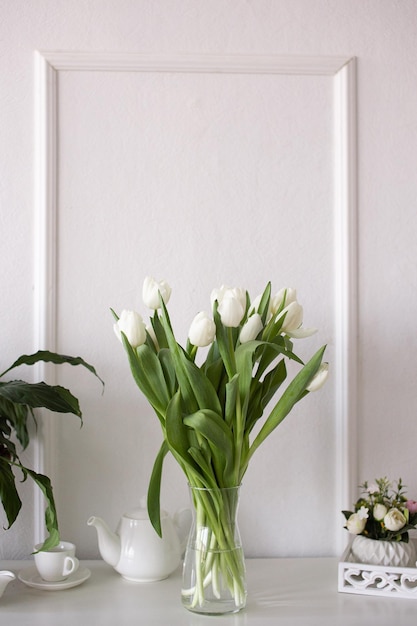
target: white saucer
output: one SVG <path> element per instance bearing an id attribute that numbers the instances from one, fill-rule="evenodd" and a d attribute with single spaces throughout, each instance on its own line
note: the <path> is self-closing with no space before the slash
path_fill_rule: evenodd
<path id="1" fill-rule="evenodd" d="M 62 590 L 77 586 L 83 583 L 91 576 L 91 572 L 89 569 L 80 567 L 75 573 L 71 575 L 64 581 L 50 582 L 43 580 L 39 574 L 35 565 L 19 572 L 18 575 L 19 580 L 30 587 L 46 590 Z"/>

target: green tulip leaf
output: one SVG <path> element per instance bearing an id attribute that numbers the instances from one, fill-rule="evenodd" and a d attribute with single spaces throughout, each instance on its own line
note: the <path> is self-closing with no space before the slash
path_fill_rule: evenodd
<path id="1" fill-rule="evenodd" d="M 326 346 L 322 346 L 305 366 L 301 369 L 288 386 L 275 406 L 250 447 L 248 457 L 245 464 L 245 470 L 250 459 L 255 451 L 267 437 L 283 420 L 290 412 L 295 404 L 299 401 L 303 393 L 319 368 L 321 363 Z"/>
<path id="2" fill-rule="evenodd" d="M 234 459 L 234 444 L 232 432 L 224 420 L 216 413 L 208 409 L 204 410 L 200 410 L 195 413 L 184 418 L 183 423 L 194 430 L 208 441 L 212 455 L 213 463 L 220 485 L 229 477 Z"/>
<path id="3" fill-rule="evenodd" d="M 135 350 L 130 344 L 125 334 L 121 332 L 122 341 L 128 356 L 129 363 L 132 375 L 137 385 L 146 397 L 151 405 L 155 410 L 161 422 L 163 423 L 166 409 L 170 398 L 166 384 L 162 367 L 157 355 L 145 344 L 141 345 Z"/>
<path id="4" fill-rule="evenodd" d="M 155 530 L 160 537 L 162 537 L 162 532 L 160 514 L 160 495 L 162 471 L 164 459 L 169 450 L 168 446 L 165 440 L 164 440 L 156 457 L 153 468 L 148 488 L 147 503 L 147 508 L 150 520 Z"/>

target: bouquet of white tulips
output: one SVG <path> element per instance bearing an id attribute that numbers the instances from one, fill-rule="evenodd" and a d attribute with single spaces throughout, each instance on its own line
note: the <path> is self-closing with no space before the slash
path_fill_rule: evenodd
<path id="1" fill-rule="evenodd" d="M 127 353 L 134 380 L 153 408 L 160 422 L 162 433 L 162 444 L 154 465 L 148 491 L 148 512 L 155 529 L 160 535 L 160 484 L 164 457 L 170 451 L 184 472 L 191 488 L 195 488 L 194 501 L 202 525 L 209 518 L 213 533 L 211 546 L 227 546 L 230 539 L 225 530 L 224 501 L 215 495 L 208 500 L 204 490 L 218 491 L 239 486 L 255 451 L 288 414 L 297 402 L 322 385 L 327 378 L 328 364 L 322 361 L 325 347 L 320 348 L 305 365 L 293 350 L 293 339 L 309 336 L 316 331 L 302 327 L 303 310 L 293 289 L 283 289 L 273 296 L 270 282 L 253 303 L 245 289 L 223 287 L 211 293 L 212 313 L 199 312 L 192 322 L 185 348 L 177 342 L 167 310 L 171 289 L 165 281 L 158 282 L 146 277 L 143 288 L 143 301 L 154 312 L 147 326 L 138 312 L 122 311 L 119 318 L 115 313 L 115 330 Z M 236 603 L 244 592 L 239 582 L 239 565 L 231 559 L 227 564 L 217 563 L 217 570 L 227 567 Z M 298 363 L 301 368 L 284 390 L 266 418 L 262 415 L 286 379 L 288 359 Z M 213 576 L 203 571 L 198 588 L 194 590 L 193 603 L 204 602 L 204 586 Z M 198 349 L 206 346 L 206 356 L 200 365 L 195 361 Z M 254 436 L 254 428 L 262 418 L 263 422 Z"/>

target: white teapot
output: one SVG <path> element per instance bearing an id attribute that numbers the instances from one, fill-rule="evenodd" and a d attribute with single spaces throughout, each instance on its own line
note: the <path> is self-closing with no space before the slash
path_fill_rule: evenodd
<path id="1" fill-rule="evenodd" d="M 110 530 L 108 526 L 101 518 L 93 516 L 88 519 L 87 524 L 97 529 L 99 549 L 102 558 L 126 579 L 135 582 L 148 582 L 161 580 L 168 577 L 179 565 L 184 548 L 187 533 L 191 519 L 191 510 L 185 509 L 177 512 L 173 519 L 166 511 L 161 510 L 161 520 L 162 538 L 157 534 L 150 521 L 145 505 L 145 501 L 142 497 L 141 507 L 124 514 L 119 523 L 115 534 Z"/>
<path id="2" fill-rule="evenodd" d="M 4 570 L 0 571 L 0 597 L 3 595 L 4 591 L 9 583 L 16 578 L 15 574 L 12 572 L 7 570 Z"/>

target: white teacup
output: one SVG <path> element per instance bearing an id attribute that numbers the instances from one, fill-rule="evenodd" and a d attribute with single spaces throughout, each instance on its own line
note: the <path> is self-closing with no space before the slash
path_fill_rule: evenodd
<path id="1" fill-rule="evenodd" d="M 34 557 L 36 567 L 43 580 L 50 582 L 55 582 L 64 580 L 77 571 L 79 566 L 79 562 L 75 555 L 75 545 L 69 542 L 61 541 L 57 546 L 45 551 L 39 551 L 42 544 L 36 545 Z"/>

